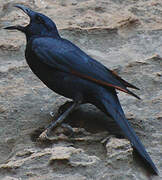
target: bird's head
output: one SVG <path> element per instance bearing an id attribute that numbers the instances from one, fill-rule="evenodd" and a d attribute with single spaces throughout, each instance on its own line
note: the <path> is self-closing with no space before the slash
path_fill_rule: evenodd
<path id="1" fill-rule="evenodd" d="M 57 28 L 55 24 L 51 19 L 44 15 L 40 13 L 34 11 L 29 8 L 26 7 L 22 5 L 16 5 L 15 7 L 19 8 L 20 9 L 28 15 L 30 19 L 30 23 L 26 26 L 24 27 L 19 25 L 15 26 L 13 26 L 5 27 L 5 29 L 11 30 L 15 30 L 15 29 L 20 31 L 24 33 L 26 33 L 25 34 L 28 40 L 30 37 L 37 36 L 55 36 L 55 37 L 59 36 Z"/>

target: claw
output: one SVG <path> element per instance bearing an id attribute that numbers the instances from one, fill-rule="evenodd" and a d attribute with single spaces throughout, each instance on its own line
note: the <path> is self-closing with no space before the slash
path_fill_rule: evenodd
<path id="1" fill-rule="evenodd" d="M 48 138 L 47 132 L 48 134 L 47 128 L 46 130 L 42 132 L 38 138 L 38 140 L 43 141 L 47 140 Z"/>

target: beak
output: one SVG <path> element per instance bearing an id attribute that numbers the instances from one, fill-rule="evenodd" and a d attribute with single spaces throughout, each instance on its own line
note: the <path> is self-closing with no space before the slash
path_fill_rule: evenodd
<path id="1" fill-rule="evenodd" d="M 23 5 L 15 5 L 14 7 L 21 9 L 22 11 L 30 17 L 32 16 L 33 12 L 30 8 L 28 8 Z"/>
<path id="2" fill-rule="evenodd" d="M 15 30 L 15 29 L 20 31 L 23 32 L 24 32 L 24 27 L 22 26 L 16 25 L 18 26 L 9 26 L 4 28 L 4 29 L 11 30 Z"/>
<path id="3" fill-rule="evenodd" d="M 22 32 L 25 32 L 25 27 L 17 25 L 18 26 L 11 26 L 5 27 L 2 29 L 13 30 L 18 30 Z"/>
<path id="4" fill-rule="evenodd" d="M 34 13 L 30 8 L 28 8 L 23 5 L 15 5 L 15 7 L 20 9 L 31 18 Z M 23 32 L 25 31 L 25 27 L 17 25 L 16 26 L 12 26 L 6 27 L 3 29 L 11 30 L 15 30 L 15 29 L 20 31 Z"/>

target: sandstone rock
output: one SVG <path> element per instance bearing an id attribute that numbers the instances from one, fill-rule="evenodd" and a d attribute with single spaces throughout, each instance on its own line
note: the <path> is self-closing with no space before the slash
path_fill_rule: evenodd
<path id="1" fill-rule="evenodd" d="M 79 153 L 83 151 L 84 150 L 74 148 L 72 147 L 56 147 L 54 148 L 53 148 L 52 152 L 52 156 L 51 156 L 49 161 L 51 162 L 55 160 L 69 160 L 73 154 Z"/>
<path id="2" fill-rule="evenodd" d="M 95 165 L 101 160 L 97 157 L 95 156 L 90 156 L 84 153 L 79 153 L 81 154 L 77 154 L 71 157 L 70 162 L 71 166 L 77 167 L 78 166 L 83 166 L 83 167 Z"/>
<path id="3" fill-rule="evenodd" d="M 113 137 L 111 137 L 108 141 L 106 145 L 108 159 L 110 159 L 107 161 L 112 161 L 125 160 L 123 161 L 130 160 L 132 158 L 132 154 L 133 150 L 129 141 L 125 139 L 120 139 Z"/>
<path id="4" fill-rule="evenodd" d="M 2 179 L 4 180 L 22 180 L 20 178 L 16 178 L 8 176 L 7 176 Z"/>
<path id="5" fill-rule="evenodd" d="M 72 175 L 60 175 L 62 174 L 55 176 L 51 174 L 47 174 L 49 175 L 39 176 L 37 176 L 29 178 L 28 180 L 86 180 L 86 177 L 83 176 L 78 174 Z"/>

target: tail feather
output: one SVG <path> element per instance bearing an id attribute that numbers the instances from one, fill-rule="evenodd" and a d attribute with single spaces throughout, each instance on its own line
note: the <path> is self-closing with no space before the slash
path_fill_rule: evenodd
<path id="1" fill-rule="evenodd" d="M 127 93 L 135 97 L 140 100 L 141 98 L 131 91 L 127 89 Z"/>
<path id="2" fill-rule="evenodd" d="M 102 105 L 103 105 L 105 110 L 104 110 L 107 114 L 111 115 L 116 122 L 122 130 L 125 135 L 130 141 L 133 146 L 139 154 L 147 164 L 152 170 L 154 174 L 158 175 L 158 171 L 155 165 L 149 155 L 146 151 L 145 148 L 138 137 L 137 136 L 135 132 L 129 123 L 126 119 L 117 96 L 116 93 L 108 92 L 106 93 L 106 97 L 102 98 Z"/>
<path id="3" fill-rule="evenodd" d="M 116 72 L 112 71 L 111 72 L 114 76 L 116 79 L 120 80 L 120 82 L 121 82 L 127 87 L 135 89 L 140 90 L 139 88 L 134 85 L 133 85 L 130 83 L 129 83 L 120 77 Z"/>

